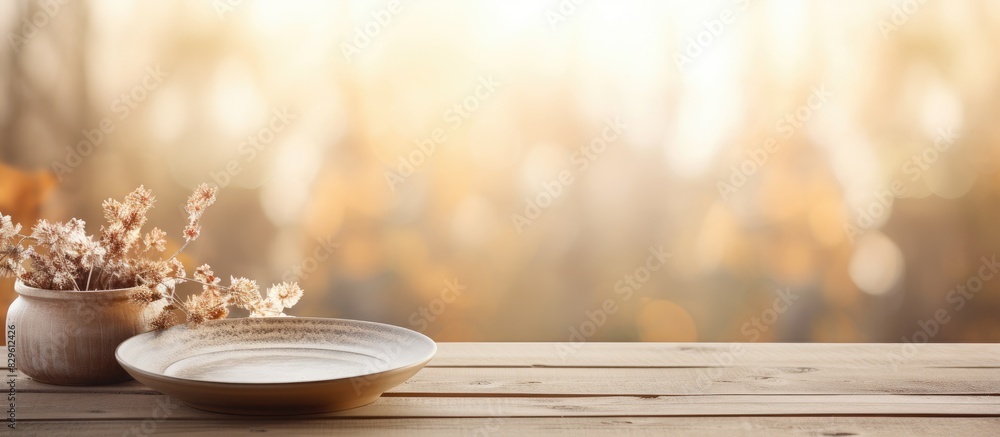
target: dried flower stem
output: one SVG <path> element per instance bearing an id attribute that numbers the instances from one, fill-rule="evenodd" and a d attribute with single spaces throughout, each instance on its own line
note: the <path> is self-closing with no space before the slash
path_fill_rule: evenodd
<path id="1" fill-rule="evenodd" d="M 185 241 L 180 247 L 177 251 L 176 251 L 169 257 L 164 261 L 170 261 L 168 260 L 174 259 L 189 245 L 190 241 Z"/>
<path id="2" fill-rule="evenodd" d="M 231 287 L 225 286 L 218 284 L 210 284 L 206 282 L 197 279 L 185 277 L 178 277 L 174 276 L 169 278 L 172 279 L 179 280 L 185 282 L 190 282 L 200 284 L 204 286 L 215 287 L 222 290 L 227 290 L 227 291 L 231 289 Z"/>
<path id="3" fill-rule="evenodd" d="M 93 272 L 94 266 L 91 266 L 88 273 L 87 282 L 85 286 L 85 290 L 89 290 L 91 279 Z"/>
<path id="4" fill-rule="evenodd" d="M 16 236 L 18 236 L 23 237 L 14 245 L 19 246 L 20 246 L 25 239 L 27 239 L 31 238 L 31 237 L 20 234 L 16 234 Z M 0 256 L 0 261 L 2 261 L 6 259 L 9 255 L 10 254 L 6 253 L 1 258 Z"/>

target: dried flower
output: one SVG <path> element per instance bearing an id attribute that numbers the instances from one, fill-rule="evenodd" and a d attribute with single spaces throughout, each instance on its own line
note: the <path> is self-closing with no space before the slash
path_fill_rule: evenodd
<path id="1" fill-rule="evenodd" d="M 188 321 L 192 324 L 196 325 L 206 321 L 223 318 L 228 315 L 228 310 L 224 301 L 216 294 L 206 290 L 205 292 L 189 296 L 184 302 L 182 306 L 188 315 Z"/>
<path id="2" fill-rule="evenodd" d="M 220 281 L 220 278 L 216 277 L 209 264 L 204 264 L 196 269 L 194 274 L 194 278 L 198 281 L 202 282 L 204 286 L 208 287 L 217 285 Z"/>
<path id="3" fill-rule="evenodd" d="M 11 215 L 4 216 L 0 215 L 0 242 L 6 243 L 7 240 L 10 240 L 17 236 L 22 228 L 20 224 L 16 224 L 12 223 Z"/>
<path id="4" fill-rule="evenodd" d="M 22 265 L 29 256 L 33 250 L 31 247 L 23 248 L 19 245 L 13 245 L 0 248 L 0 277 L 18 277 L 26 273 Z"/>
<path id="5" fill-rule="evenodd" d="M 150 232 L 146 234 L 143 240 L 144 245 L 147 252 L 154 248 L 157 252 L 162 252 L 166 250 L 166 233 L 158 228 L 154 227 Z"/>
<path id="6" fill-rule="evenodd" d="M 147 286 L 139 286 L 132 291 L 129 295 L 129 300 L 140 305 L 147 305 L 163 298 L 163 296 L 157 291 Z"/>
<path id="7" fill-rule="evenodd" d="M 188 214 L 188 224 L 184 231 L 184 237 L 187 242 L 195 240 L 200 234 L 200 219 L 206 208 L 215 203 L 217 189 L 202 183 L 188 199 L 185 209 Z"/>
<path id="8" fill-rule="evenodd" d="M 124 202 L 119 202 L 113 199 L 106 200 L 103 204 L 105 215 L 108 225 L 102 228 L 101 244 L 106 250 L 106 256 L 111 260 L 115 261 L 125 259 L 141 235 L 141 229 L 147 220 L 146 214 L 156 201 L 150 191 L 141 186 L 126 196 Z"/>
<path id="9" fill-rule="evenodd" d="M 175 325 L 176 321 L 172 312 L 175 308 L 171 305 L 168 305 L 150 322 L 151 328 L 157 330 L 165 329 Z"/>
<path id="10" fill-rule="evenodd" d="M 248 309 L 261 300 L 258 287 L 255 281 L 241 277 L 239 278 L 231 277 L 231 282 L 229 296 L 233 304 L 241 308 Z"/>
<path id="11" fill-rule="evenodd" d="M 14 277 L 21 276 L 25 272 L 22 265 L 28 258 L 32 251 L 31 247 L 22 247 L 20 243 L 26 238 L 18 235 L 22 228 L 20 224 L 13 223 L 11 217 L 0 215 L 0 277 Z"/>
<path id="12" fill-rule="evenodd" d="M 297 303 L 303 292 L 296 283 L 284 283 L 272 286 L 264 299 L 255 280 L 231 277 L 229 286 L 224 286 L 208 264 L 200 265 L 189 279 L 182 262 L 176 256 L 201 233 L 200 220 L 206 209 L 215 202 L 217 189 L 202 183 L 188 199 L 185 208 L 188 215 L 183 234 L 185 242 L 175 254 L 166 259 L 154 259 L 142 255 L 166 251 L 167 233 L 155 227 L 145 234 L 141 231 L 156 200 L 150 191 L 141 186 L 121 200 L 107 199 L 102 205 L 107 223 L 101 227 L 99 240 L 86 234 L 86 225 L 82 220 L 72 219 L 64 223 L 39 220 L 29 236 L 20 234 L 22 227 L 7 216 L 0 215 L 0 277 L 16 276 L 29 286 L 60 290 L 86 290 L 134 288 L 129 295 L 130 301 L 145 306 L 165 299 L 163 309 L 151 322 L 152 329 L 163 329 L 177 324 L 174 314 L 178 311 L 185 313 L 190 324 L 195 325 L 211 320 L 228 317 L 230 305 L 249 310 L 252 317 L 283 316 L 283 310 Z M 189 295 L 182 303 L 176 295 L 176 283 L 187 281 L 201 283 L 202 292 Z M 30 261 L 31 271 L 23 268 Z"/>
<path id="13" fill-rule="evenodd" d="M 86 269 L 98 267 L 102 264 L 106 251 L 106 250 L 97 243 L 89 239 L 81 252 L 80 265 Z"/>
<path id="14" fill-rule="evenodd" d="M 268 289 L 268 300 L 275 302 L 276 305 L 285 308 L 292 307 L 297 303 L 303 294 L 303 290 L 299 287 L 297 283 L 293 283 L 283 282 L 283 283 L 275 285 Z"/>
<path id="15" fill-rule="evenodd" d="M 61 271 L 57 271 L 51 278 L 51 283 L 58 289 L 68 289 L 72 287 L 76 287 L 75 283 L 75 279 L 73 275 L 69 273 Z"/>
<path id="16" fill-rule="evenodd" d="M 187 242 L 193 241 L 197 239 L 200 235 L 201 227 L 197 224 L 189 224 L 184 230 L 184 237 Z"/>
<path id="17" fill-rule="evenodd" d="M 85 224 L 82 220 L 72 219 L 65 223 L 52 223 L 41 219 L 33 228 L 30 238 L 39 246 L 45 247 L 45 251 L 33 251 L 27 256 L 31 259 L 33 268 L 40 274 L 32 276 L 39 282 L 32 285 L 58 289 L 78 289 L 83 286 L 79 284 L 84 273 L 103 263 L 107 251 L 100 244 L 85 234 Z"/>
<path id="18" fill-rule="evenodd" d="M 250 317 L 276 317 L 286 315 L 281 311 L 283 310 L 278 303 L 269 299 L 261 301 L 261 304 L 251 309 Z"/>
<path id="19" fill-rule="evenodd" d="M 186 277 L 186 272 L 182 263 L 176 258 L 172 258 L 167 261 L 167 265 L 169 269 L 167 276 L 175 278 L 181 278 Z"/>

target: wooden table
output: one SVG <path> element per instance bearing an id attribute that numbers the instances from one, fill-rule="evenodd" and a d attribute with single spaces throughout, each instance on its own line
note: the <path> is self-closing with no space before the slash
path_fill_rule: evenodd
<path id="1" fill-rule="evenodd" d="M 189 408 L 135 382 L 107 386 L 65 387 L 45 385 L 20 376 L 17 380 L 17 433 L 27 435 L 135 435 L 158 434 L 209 435 L 287 435 L 310 434 L 378 435 L 658 435 L 674 433 L 700 435 L 945 435 L 951 437 L 1000 434 L 1000 344 L 933 344 L 916 347 L 891 344 L 590 343 L 573 345 L 549 343 L 444 343 L 428 367 L 369 406 L 332 414 L 269 419 L 215 414 Z"/>

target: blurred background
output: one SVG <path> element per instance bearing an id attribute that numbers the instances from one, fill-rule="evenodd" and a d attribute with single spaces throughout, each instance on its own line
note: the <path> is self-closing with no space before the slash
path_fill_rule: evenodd
<path id="1" fill-rule="evenodd" d="M 159 198 L 150 223 L 167 231 L 174 249 L 184 224 L 183 201 L 194 186 L 205 181 L 221 187 L 217 204 L 206 213 L 202 237 L 184 253 L 187 267 L 209 262 L 220 276 L 247 275 L 265 284 L 297 279 L 307 291 L 290 315 L 370 319 L 410 327 L 441 341 L 1000 341 L 1000 278 L 992 282 L 999 239 L 1000 1 L 651 1 L 573 0 L 292 2 L 223 0 L 155 2 L 16 0 L 0 6 L 0 211 L 24 223 L 80 217 L 97 234 L 102 221 L 100 202 L 145 184 Z M 3 308 L 15 297 L 9 280 L 0 285 Z"/>

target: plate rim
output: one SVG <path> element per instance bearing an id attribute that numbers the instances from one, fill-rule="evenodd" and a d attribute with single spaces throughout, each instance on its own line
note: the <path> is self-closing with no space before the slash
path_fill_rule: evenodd
<path id="1" fill-rule="evenodd" d="M 120 353 L 122 347 L 127 343 L 139 337 L 149 334 L 155 335 L 158 331 L 151 331 L 139 334 L 129 338 L 118 345 L 115 350 L 115 360 L 129 373 L 135 372 L 150 378 L 179 383 L 209 386 L 220 386 L 233 388 L 240 386 L 248 386 L 278 388 L 307 384 L 330 383 L 345 381 L 358 378 L 373 378 L 392 373 L 398 373 L 424 367 L 436 354 L 438 349 L 437 343 L 432 339 L 424 334 L 405 327 L 379 322 L 351 319 L 315 317 L 301 317 L 288 316 L 284 317 L 273 317 L 226 319 L 205 322 L 210 324 L 223 323 L 239 323 L 244 320 L 261 319 L 279 319 L 346 322 L 389 327 L 391 329 L 403 330 L 429 341 L 432 348 L 426 357 L 403 366 L 393 367 L 376 372 L 338 378 L 283 382 L 230 382 L 197 380 L 150 372 L 133 366 L 123 360 Z"/>

